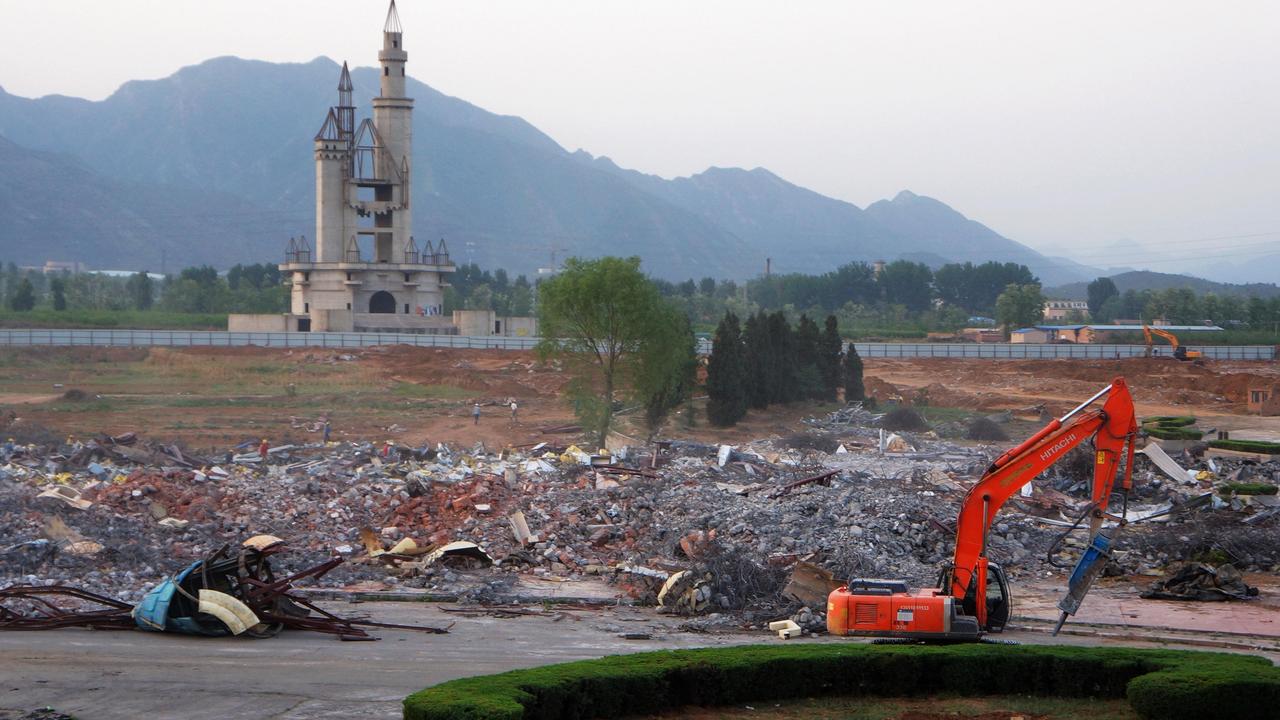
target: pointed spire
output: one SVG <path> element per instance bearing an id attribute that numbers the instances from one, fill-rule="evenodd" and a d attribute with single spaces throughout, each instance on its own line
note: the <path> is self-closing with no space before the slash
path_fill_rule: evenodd
<path id="1" fill-rule="evenodd" d="M 341 92 L 350 92 L 353 90 L 353 86 L 347 62 L 344 61 L 341 72 L 339 84 L 337 89 Z"/>
<path id="2" fill-rule="evenodd" d="M 402 33 L 402 28 L 396 7 L 395 0 L 391 0 L 388 12 L 384 26 L 384 32 L 397 34 Z"/>
<path id="3" fill-rule="evenodd" d="M 340 125 L 334 109 L 330 108 L 323 125 L 314 138 L 317 141 L 332 141 L 341 139 Z"/>

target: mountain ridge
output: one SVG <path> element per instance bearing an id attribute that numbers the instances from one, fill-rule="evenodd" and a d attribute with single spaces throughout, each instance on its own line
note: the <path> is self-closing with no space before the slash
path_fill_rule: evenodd
<path id="1" fill-rule="evenodd" d="M 617 166 L 609 157 L 568 150 L 519 116 L 495 114 L 410 78 L 408 95 L 415 97 L 414 234 L 423 239 L 447 238 L 455 259 L 527 273 L 547 263 L 549 255 L 638 254 L 649 272 L 672 280 L 708 274 L 738 279 L 761 273 L 767 256 L 779 272 L 823 272 L 851 260 L 894 259 L 904 253 L 933 253 L 954 261 L 1024 261 L 1047 283 L 1087 278 L 1087 273 L 1061 271 L 1052 260 L 966 217 L 940 201 L 905 191 L 864 208 L 793 184 L 765 168 L 711 168 L 688 177 L 668 179 Z M 277 260 L 288 237 L 313 233 L 314 185 L 311 139 L 334 100 L 339 64 L 323 56 L 304 63 L 274 63 L 223 56 L 181 69 L 165 79 L 126 81 L 109 98 L 93 101 L 56 95 L 28 100 L 0 91 L 0 135 L 23 147 L 77 158 L 95 173 L 105 197 L 118 197 L 120 182 L 162 193 L 179 189 L 209 193 L 200 213 L 228 240 L 215 265 Z M 376 69 L 361 66 L 352 71 L 361 116 L 366 116 L 378 82 Z M 17 223 L 0 219 L 0 243 L 22 252 L 44 251 L 22 242 Z M 120 228 L 75 230 L 82 239 L 102 238 L 104 255 L 113 252 L 107 238 L 121 236 Z M 16 195 L 58 194 L 57 187 L 11 187 Z M 71 244 L 51 237 L 48 252 Z M 192 211 L 175 207 L 174 217 Z"/>

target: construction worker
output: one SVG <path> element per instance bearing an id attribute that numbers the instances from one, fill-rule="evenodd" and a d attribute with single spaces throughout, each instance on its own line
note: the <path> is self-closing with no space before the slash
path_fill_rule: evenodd
<path id="1" fill-rule="evenodd" d="M 517 420 L 518 406 L 516 400 L 513 398 L 510 403 L 511 420 L 514 424 Z"/>
<path id="2" fill-rule="evenodd" d="M 263 438 L 259 447 L 259 451 L 260 457 L 263 462 L 266 462 L 269 454 L 269 443 L 267 438 Z"/>
<path id="3" fill-rule="evenodd" d="M 323 434 L 323 442 L 326 444 L 330 442 L 331 430 L 331 424 L 328 418 L 325 417 L 322 430 Z"/>
<path id="4" fill-rule="evenodd" d="M 383 456 L 387 458 L 391 457 L 391 452 L 394 445 L 393 440 L 387 440 L 384 445 L 383 452 Z"/>
<path id="5" fill-rule="evenodd" d="M 473 422 L 474 425 L 478 425 L 480 417 L 481 412 L 480 403 L 475 403 L 472 410 Z"/>

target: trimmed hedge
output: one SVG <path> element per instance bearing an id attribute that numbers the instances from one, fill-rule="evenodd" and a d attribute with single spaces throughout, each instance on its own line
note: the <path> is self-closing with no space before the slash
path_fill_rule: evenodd
<path id="1" fill-rule="evenodd" d="M 1166 440 L 1199 440 L 1203 438 L 1203 432 L 1191 428 L 1181 427 L 1174 427 L 1146 426 L 1142 429 L 1151 437 Z"/>
<path id="2" fill-rule="evenodd" d="M 895 696 L 1032 694 L 1042 696 L 1127 698 L 1142 718 L 1189 720 L 1275 717 L 1280 704 L 1280 670 L 1263 657 L 1203 652 L 1055 646 L 1016 646 L 977 644 L 910 646 L 831 643 L 683 650 L 623 655 L 451 681 L 410 695 L 404 702 L 405 720 L 534 720 L 610 718 L 657 713 L 685 706 L 718 706 L 753 701 L 821 696 Z"/>
<path id="3" fill-rule="evenodd" d="M 1250 452 L 1266 454 L 1280 454 L 1280 443 L 1251 440 L 1216 440 L 1209 440 L 1209 446 L 1215 448 L 1245 452 Z"/>
<path id="4" fill-rule="evenodd" d="M 1141 423 L 1143 426 L 1150 424 L 1166 428 L 1179 427 L 1185 427 L 1195 424 L 1198 420 L 1193 416 L 1151 416 L 1143 419 Z"/>
<path id="5" fill-rule="evenodd" d="M 1143 419 L 1141 427 L 1150 437 L 1166 440 L 1200 440 L 1203 436 L 1202 432 L 1190 427 L 1196 423 L 1196 418 L 1192 416 L 1154 416 Z"/>

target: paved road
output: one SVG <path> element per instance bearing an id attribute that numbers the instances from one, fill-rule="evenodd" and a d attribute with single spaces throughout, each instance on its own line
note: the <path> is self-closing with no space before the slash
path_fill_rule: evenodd
<path id="1" fill-rule="evenodd" d="M 461 677 L 619 653 L 703 646 L 779 642 L 762 633 L 702 635 L 671 631 L 678 621 L 643 610 L 623 608 L 568 612 L 566 618 L 526 617 L 503 619 L 449 615 L 440 606 L 411 603 L 367 603 L 355 607 L 384 622 L 457 623 L 449 635 L 430 635 L 405 631 L 379 631 L 381 642 L 343 642 L 318 634 L 288 633 L 273 639 L 201 638 L 133 632 L 71 630 L 0 633 L 0 719 L 47 705 L 85 720 L 186 719 L 389 720 L 400 717 L 402 697 L 426 686 Z M 1012 631 L 1001 638 L 1026 643 L 1144 645 L 1140 642 Z M 617 636 L 622 632 L 652 632 L 653 640 L 630 641 Z M 855 642 L 847 639 L 824 638 L 797 642 Z M 352 605 L 333 604 L 339 612 L 353 612 Z"/>

